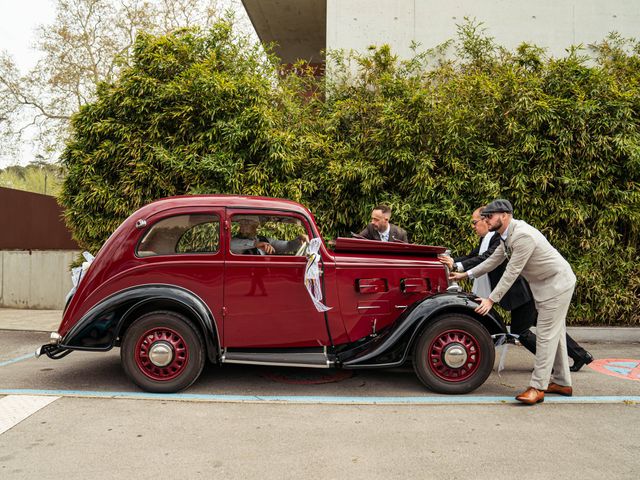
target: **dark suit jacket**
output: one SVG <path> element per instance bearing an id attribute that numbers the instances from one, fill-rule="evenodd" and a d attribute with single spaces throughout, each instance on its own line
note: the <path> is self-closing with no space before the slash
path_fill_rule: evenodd
<path id="1" fill-rule="evenodd" d="M 406 231 L 396 225 L 390 224 L 389 241 L 391 242 L 395 241 L 408 242 L 408 237 Z M 370 222 L 367 226 L 359 235 L 365 238 L 372 240 L 380 240 L 380 235 L 379 233 Z"/>
<path id="2" fill-rule="evenodd" d="M 526 303 L 533 299 L 528 283 L 522 277 L 518 277 L 512 286 L 503 297 L 499 303 L 502 307 L 509 311 Z M 500 244 L 500 236 L 496 231 L 490 241 L 489 248 L 481 256 L 479 253 L 480 246 L 482 239 L 476 248 L 467 255 L 454 258 L 454 262 L 460 262 L 465 272 L 478 265 L 488 258 Z M 488 273 L 492 290 L 497 285 L 504 272 L 507 263 L 506 259 L 502 264 L 492 271 Z"/>

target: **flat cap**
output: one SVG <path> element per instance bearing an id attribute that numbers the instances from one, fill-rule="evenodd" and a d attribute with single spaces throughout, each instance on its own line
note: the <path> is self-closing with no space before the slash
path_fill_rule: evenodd
<path id="1" fill-rule="evenodd" d="M 513 213 L 513 209 L 512 204 L 508 200 L 504 199 L 496 199 L 491 202 L 482 210 L 481 215 L 484 215 L 496 213 Z"/>

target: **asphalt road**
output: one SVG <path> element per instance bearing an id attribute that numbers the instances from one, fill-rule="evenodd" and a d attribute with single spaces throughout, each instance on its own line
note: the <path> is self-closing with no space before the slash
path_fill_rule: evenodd
<path id="1" fill-rule="evenodd" d="M 538 478 L 637 479 L 640 473 L 640 381 L 606 375 L 587 367 L 573 376 L 575 396 L 571 399 L 548 395 L 545 403 L 532 407 L 518 405 L 512 397 L 527 385 L 534 358 L 521 347 L 510 347 L 501 376 L 494 372 L 483 386 L 471 394 L 451 397 L 434 394 L 424 389 L 410 369 L 351 372 L 242 366 L 207 367 L 200 380 L 183 395 L 161 396 L 147 395 L 130 383 L 121 369 L 118 350 L 102 354 L 75 352 L 59 361 L 31 358 L 34 348 L 48 339 L 45 333 L 0 330 L 0 405 L 19 405 L 44 399 L 48 404 L 0 434 L 0 478 L 174 478 L 274 479 L 312 477 L 323 479 L 434 478 L 510 478 L 534 475 Z M 584 344 L 599 359 L 640 359 L 640 344 Z"/>

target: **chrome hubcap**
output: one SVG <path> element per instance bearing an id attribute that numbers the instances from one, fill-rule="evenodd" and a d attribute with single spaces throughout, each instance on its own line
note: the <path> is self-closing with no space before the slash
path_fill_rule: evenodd
<path id="1" fill-rule="evenodd" d="M 149 359 L 154 366 L 160 367 L 164 367 L 168 365 L 172 362 L 173 358 L 173 349 L 171 345 L 167 342 L 163 341 L 156 342 L 150 347 L 148 355 Z"/>
<path id="2" fill-rule="evenodd" d="M 450 368 L 459 368 L 463 366 L 466 362 L 468 357 L 466 350 L 462 344 L 456 343 L 452 343 L 446 347 L 444 352 L 443 359 L 445 364 Z"/>

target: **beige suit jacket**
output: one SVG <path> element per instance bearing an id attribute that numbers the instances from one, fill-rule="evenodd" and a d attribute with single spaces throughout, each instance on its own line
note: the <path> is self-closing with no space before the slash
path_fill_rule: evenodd
<path id="1" fill-rule="evenodd" d="M 508 261 L 504 274 L 489 296 L 492 301 L 499 302 L 520 274 L 526 279 L 530 286 L 535 301 L 541 302 L 565 292 L 575 286 L 576 278 L 569 264 L 548 241 L 541 232 L 523 221 L 512 219 L 509 225 L 506 242 L 500 244 L 489 258 L 482 263 L 470 270 L 474 278 L 489 272 L 498 267 L 507 257 Z"/>

